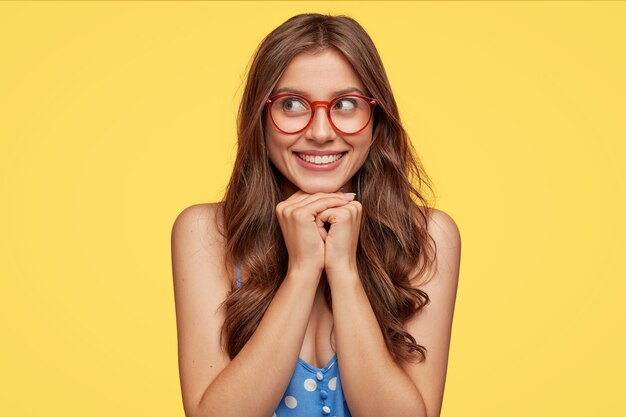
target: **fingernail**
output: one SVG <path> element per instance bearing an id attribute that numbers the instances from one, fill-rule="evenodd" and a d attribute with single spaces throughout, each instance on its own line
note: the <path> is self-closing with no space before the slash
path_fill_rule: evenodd
<path id="1" fill-rule="evenodd" d="M 342 199 L 346 200 L 350 200 L 354 199 L 356 194 L 354 193 L 344 193 L 344 196 L 343 194 Z"/>

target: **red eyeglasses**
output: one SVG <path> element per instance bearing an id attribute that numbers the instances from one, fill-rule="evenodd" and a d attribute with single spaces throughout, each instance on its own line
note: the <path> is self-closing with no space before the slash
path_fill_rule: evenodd
<path id="1" fill-rule="evenodd" d="M 269 115 L 275 127 L 282 132 L 288 134 L 295 134 L 304 131 L 312 122 L 314 115 L 314 110 L 318 105 L 326 108 L 328 118 L 334 129 L 344 134 L 355 134 L 363 130 L 370 122 L 374 109 L 379 103 L 376 99 L 356 94 L 348 94 L 339 96 L 330 101 L 311 101 L 303 96 L 287 93 L 270 96 L 266 102 Z"/>

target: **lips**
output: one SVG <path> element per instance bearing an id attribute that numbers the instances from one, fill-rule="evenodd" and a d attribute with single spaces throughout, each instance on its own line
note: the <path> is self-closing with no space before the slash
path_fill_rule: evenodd
<path id="1" fill-rule="evenodd" d="M 315 155 L 303 153 L 295 153 L 299 158 L 313 164 L 320 165 L 331 163 L 339 159 L 342 158 L 345 152 L 340 152 L 342 153 L 320 155 Z"/>
<path id="2" fill-rule="evenodd" d="M 334 150 L 320 150 L 312 149 L 308 150 L 305 149 L 301 150 L 293 150 L 293 152 L 298 153 L 302 153 L 302 154 L 318 156 L 330 155 L 334 155 L 342 153 L 347 152 L 347 150 L 342 150 L 338 149 Z"/>
<path id="3" fill-rule="evenodd" d="M 314 157 L 321 162 L 318 164 L 304 160 L 298 154 L 294 152 L 293 154 L 296 161 L 298 165 L 308 170 L 317 171 L 329 171 L 334 169 L 342 163 L 345 158 L 346 152 L 338 153 L 342 156 L 337 159 L 331 162 L 323 163 L 323 159 L 320 161 L 322 157 L 318 156 Z M 328 156 L 325 157 L 328 158 Z"/>

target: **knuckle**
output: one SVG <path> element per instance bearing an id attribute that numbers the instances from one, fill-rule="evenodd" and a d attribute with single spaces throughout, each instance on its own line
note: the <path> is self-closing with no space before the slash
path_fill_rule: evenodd
<path id="1" fill-rule="evenodd" d="M 353 214 L 348 211 L 344 210 L 339 210 L 335 216 L 335 217 L 341 220 L 347 220 L 351 218 Z"/>
<path id="2" fill-rule="evenodd" d="M 299 209 L 295 209 L 290 213 L 293 218 L 297 220 L 304 220 L 306 217 L 307 216 L 307 212 L 301 208 L 297 208 Z"/>
<path id="3" fill-rule="evenodd" d="M 350 209 L 351 214 L 354 216 L 358 216 L 361 212 L 361 207 L 356 204 L 351 204 L 349 209 Z"/>

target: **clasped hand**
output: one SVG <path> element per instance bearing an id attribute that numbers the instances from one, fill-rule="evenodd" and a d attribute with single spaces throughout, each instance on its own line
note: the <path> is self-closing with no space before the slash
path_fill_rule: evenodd
<path id="1" fill-rule="evenodd" d="M 325 270 L 328 281 L 332 285 L 331 280 L 357 271 L 356 255 L 362 212 L 362 206 L 359 201 L 353 200 L 353 195 L 340 192 L 334 193 L 322 193 L 308 194 L 300 190 L 287 199 L 279 203 L 276 207 L 276 214 L 281 228 L 288 252 L 290 266 L 307 269 L 312 268 L 320 271 Z M 331 225 L 328 232 L 324 226 L 326 222 Z"/>

